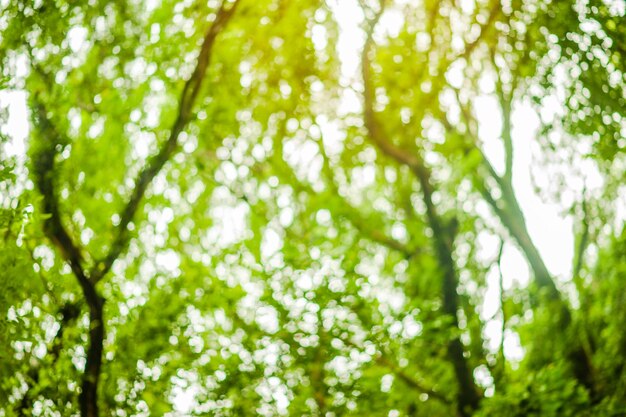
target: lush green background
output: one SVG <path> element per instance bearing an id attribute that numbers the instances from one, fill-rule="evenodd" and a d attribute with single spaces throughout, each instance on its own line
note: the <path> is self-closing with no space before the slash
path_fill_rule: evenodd
<path id="1" fill-rule="evenodd" d="M 624 231 L 626 147 L 626 5 L 623 1 L 419 0 L 412 1 L 216 0 L 14 1 L 0 1 L 1 131 L 0 176 L 0 416 L 280 415 L 299 416 L 626 416 L 626 235 Z M 537 194 L 571 224 L 575 248 L 567 274 L 553 273 L 523 215 L 527 197 L 517 186 L 530 174 Z M 518 149 L 532 147 L 534 157 L 520 162 Z M 535 130 L 520 114 L 522 107 L 534 115 Z M 27 123 L 29 136 L 21 142 L 17 131 Z M 566 244 L 556 235 L 551 245 Z M 17 109 L 26 96 L 26 111 Z"/>

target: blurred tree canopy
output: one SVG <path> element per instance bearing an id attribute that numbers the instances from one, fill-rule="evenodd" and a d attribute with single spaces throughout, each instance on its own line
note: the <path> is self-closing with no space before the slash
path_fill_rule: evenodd
<path id="1" fill-rule="evenodd" d="M 416 416 L 626 416 L 626 234 L 623 225 L 626 209 L 626 29 L 624 0 L 196 0 L 32 1 L 0 1 L 0 248 L 0 416 Z M 570 222 L 574 245 L 568 274 L 554 273 L 529 228 L 523 181 Z M 521 148 L 533 149 L 531 161 L 516 157 Z M 18 139 L 17 126 L 28 126 L 26 139 Z M 20 100 L 25 100 L 25 109 L 11 122 Z"/>

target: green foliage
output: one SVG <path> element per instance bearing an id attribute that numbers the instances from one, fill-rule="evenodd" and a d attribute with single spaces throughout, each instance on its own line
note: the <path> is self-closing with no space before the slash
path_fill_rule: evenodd
<path id="1" fill-rule="evenodd" d="M 591 408 L 585 390 L 579 386 L 569 376 L 568 372 L 558 365 L 551 365 L 535 373 L 531 373 L 527 378 L 506 385 L 505 391 L 498 393 L 492 398 L 486 400 L 482 410 L 477 415 L 542 416 L 574 416 L 597 415 L 590 412 Z"/>
<path id="2" fill-rule="evenodd" d="M 296 0 L 68 2 L 1 2 L 0 12 L 0 416 L 45 415 L 97 416 L 84 407 L 90 344 L 103 347 L 95 402 L 101 415 L 296 416 L 606 416 L 626 414 L 625 255 L 624 209 L 626 28 L 622 3 L 554 1 L 330 1 Z M 572 276 L 552 276 L 527 226 L 525 179 L 517 158 L 522 133 L 532 135 L 538 193 L 566 213 L 576 235 Z M 536 133 L 517 114 L 532 99 L 540 125 Z M 201 84 L 193 83 L 206 41 L 214 38 Z M 96 339 L 98 297 L 103 298 L 104 337 Z M 7 99 L 15 91 L 25 93 L 27 113 L 18 115 L 19 99 Z M 196 99 L 189 110 L 183 105 L 193 86 Z M 30 127 L 23 144 L 16 125 Z M 223 10 L 235 11 L 220 27 Z M 360 56 L 366 37 L 370 47 Z M 531 282 L 523 279 L 527 264 Z"/>

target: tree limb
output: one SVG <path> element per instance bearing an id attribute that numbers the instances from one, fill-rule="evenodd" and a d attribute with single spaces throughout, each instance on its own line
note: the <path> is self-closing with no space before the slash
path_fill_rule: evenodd
<path id="1" fill-rule="evenodd" d="M 64 260 L 69 264 L 81 288 L 84 297 L 89 309 L 89 345 L 87 349 L 86 364 L 82 380 L 82 387 L 79 399 L 82 417 L 98 417 L 97 398 L 97 388 L 101 365 L 104 336 L 103 306 L 105 301 L 98 293 L 94 283 L 84 271 L 82 251 L 74 242 L 63 225 L 60 214 L 58 197 L 54 183 L 55 165 L 55 158 L 57 154 L 57 147 L 63 143 L 61 136 L 48 117 L 47 112 L 43 104 L 35 96 L 36 126 L 43 137 L 47 138 L 34 156 L 35 176 L 35 181 L 39 190 L 43 197 L 43 209 L 48 216 L 44 222 L 44 231 L 49 239 L 59 248 Z"/>
<path id="2" fill-rule="evenodd" d="M 580 275 L 584 262 L 584 255 L 589 243 L 589 230 L 590 228 L 588 216 L 588 211 L 585 193 L 583 190 L 583 197 L 581 206 L 583 214 L 582 225 L 583 230 L 575 253 L 575 261 L 572 273 L 572 278 L 576 285 L 579 295 L 582 290 L 582 284 Z"/>
<path id="3" fill-rule="evenodd" d="M 417 391 L 441 402 L 447 405 L 452 405 L 453 401 L 441 393 L 427 386 L 428 384 L 417 378 L 408 374 L 403 368 L 389 359 L 389 358 L 394 356 L 382 351 L 379 345 L 375 347 L 378 352 L 375 361 L 376 364 L 387 369 L 405 384 L 409 387 Z M 363 349 L 349 338 L 340 338 L 345 345 L 361 350 Z"/>
<path id="4" fill-rule="evenodd" d="M 512 136 L 511 132 L 512 128 L 511 120 L 512 106 L 512 100 L 511 93 L 505 93 L 504 86 L 495 62 L 494 57 L 492 53 L 492 65 L 494 66 L 496 75 L 496 86 L 495 90 L 499 101 L 502 113 L 502 125 L 501 134 L 503 143 L 505 159 L 505 169 L 502 178 L 507 187 L 512 187 L 513 149 Z"/>
<path id="5" fill-rule="evenodd" d="M 507 319 L 504 304 L 505 300 L 504 293 L 503 279 L 502 264 L 502 256 L 505 242 L 501 238 L 497 259 L 497 260 L 499 295 L 500 309 L 502 322 L 501 327 L 501 335 L 499 347 L 500 366 L 498 367 L 499 373 L 499 380 L 501 380 L 505 373 L 506 367 L 506 357 L 504 353 L 504 348 L 506 324 Z"/>
<path id="6" fill-rule="evenodd" d="M 177 148 L 179 136 L 190 119 L 193 105 L 199 93 L 210 59 L 210 54 L 216 38 L 232 16 L 239 1 L 236 0 L 231 7 L 225 8 L 226 2 L 222 3 L 214 21 L 206 32 L 195 69 L 190 79 L 186 82 L 181 96 L 178 115 L 171 130 L 169 138 L 137 178 L 130 200 L 122 212 L 114 241 L 104 261 L 95 264 L 89 275 L 85 272 L 81 250 L 68 233 L 62 223 L 53 175 L 57 148 L 62 142 L 61 137 L 51 122 L 42 103 L 36 102 L 36 124 L 43 136 L 49 138 L 35 155 L 34 162 L 36 183 L 43 197 L 44 212 L 49 216 L 44 223 L 45 234 L 60 250 L 64 259 L 70 266 L 80 285 L 89 309 L 89 343 L 79 402 L 82 417 L 98 417 L 98 384 L 101 371 L 105 326 L 103 311 L 104 299 L 97 292 L 96 285 L 106 274 L 128 244 L 128 226 L 139 207 L 140 202 L 148 186 Z"/>
<path id="7" fill-rule="evenodd" d="M 191 77 L 185 84 L 179 102 L 178 114 L 172 127 L 168 138 L 156 154 L 151 159 L 135 181 L 135 185 L 130 198 L 120 215 L 120 221 L 115 230 L 115 237 L 109 251 L 102 261 L 96 264 L 92 273 L 92 280 L 95 284 L 104 277 L 127 246 L 129 241 L 128 227 L 139 208 L 140 203 L 148 187 L 178 147 L 180 135 L 190 120 L 193 106 L 201 89 L 210 60 L 212 51 L 217 37 L 230 20 L 241 0 L 235 0 L 229 8 L 226 0 L 224 0 L 217 12 L 216 17 L 205 34 L 196 65 Z"/>
<path id="8" fill-rule="evenodd" d="M 347 213 L 345 218 L 349 220 L 353 226 L 371 240 L 391 249 L 402 253 L 407 257 L 414 256 L 418 251 L 412 250 L 408 246 L 386 234 L 383 231 L 369 227 L 368 221 L 362 216 L 361 212 L 346 200 L 342 198 L 342 206 Z M 323 161 L 322 170 L 326 178 L 329 185 L 332 189 L 334 195 L 341 199 L 339 188 L 335 180 L 331 165 L 323 143 L 323 139 L 319 139 L 318 144 Z"/>
<path id="9" fill-rule="evenodd" d="M 83 257 L 81 248 L 76 244 L 63 225 L 59 208 L 59 203 L 54 181 L 55 161 L 57 150 L 62 144 L 61 136 L 56 130 L 48 117 L 47 112 L 43 104 L 35 98 L 35 106 L 34 113 L 36 119 L 35 123 L 42 135 L 47 138 L 33 157 L 33 163 L 36 185 L 43 198 L 43 211 L 48 216 L 44 221 L 44 233 L 60 251 L 64 260 L 69 264 L 74 274 L 83 288 L 88 281 L 83 265 Z"/>
<path id="10" fill-rule="evenodd" d="M 427 387 L 423 382 L 408 374 L 404 369 L 393 363 L 385 356 L 381 354 L 376 359 L 376 363 L 388 369 L 399 379 L 410 388 L 427 395 L 432 398 L 440 401 L 445 404 L 449 405 L 453 404 L 451 400 L 442 394 Z"/>
<path id="11" fill-rule="evenodd" d="M 478 139 L 476 134 L 463 135 L 460 131 L 447 120 L 444 115 L 442 122 L 447 129 L 468 138 L 465 142 L 464 152 L 468 153 L 475 149 L 481 156 L 482 165 L 487 169 L 489 176 L 495 180 L 500 189 L 501 195 L 497 197 L 490 191 L 483 177 L 477 172 L 472 173 L 473 183 L 485 200 L 491 207 L 504 226 L 515 240 L 525 256 L 533 272 L 537 286 L 546 289 L 550 298 L 559 300 L 560 294 L 550 273 L 544 261 L 529 234 L 522 211 L 512 186 L 511 178 L 507 178 L 507 172 L 511 170 L 512 164 L 512 149 L 507 152 L 506 163 L 509 167 L 505 171 L 505 175 L 499 176 L 478 144 Z M 462 114 L 468 126 L 473 119 L 469 111 L 459 102 Z M 502 136 L 511 140 L 510 131 Z M 511 126 L 510 122 L 502 125 L 510 130 Z"/>
<path id="12" fill-rule="evenodd" d="M 431 181 L 431 172 L 425 165 L 419 153 L 408 152 L 394 145 L 386 136 L 381 125 L 377 122 L 374 106 L 375 100 L 372 80 L 370 55 L 373 48 L 373 30 L 384 10 L 382 6 L 366 34 L 366 41 L 363 49 L 361 67 L 364 86 L 363 96 L 364 110 L 364 123 L 370 138 L 381 151 L 399 163 L 408 166 L 418 179 L 421 187 L 429 225 L 433 232 L 434 245 L 439 264 L 443 272 L 442 283 L 443 310 L 452 320 L 454 326 L 458 328 L 458 322 L 457 277 L 452 252 L 452 248 L 454 236 L 438 214 L 432 198 L 434 191 Z M 465 417 L 470 415 L 472 411 L 478 408 L 480 397 L 468 363 L 464 355 L 464 348 L 459 338 L 455 337 L 448 343 L 448 356 L 453 366 L 459 388 L 457 392 L 457 411 L 460 416 Z"/>

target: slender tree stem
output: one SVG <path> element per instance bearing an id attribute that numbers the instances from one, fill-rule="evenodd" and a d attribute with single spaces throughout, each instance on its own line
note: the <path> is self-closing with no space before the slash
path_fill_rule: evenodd
<path id="1" fill-rule="evenodd" d="M 89 310 L 89 338 L 85 365 L 79 398 L 81 417 L 98 417 L 100 413 L 98 403 L 98 385 L 101 372 L 105 333 L 104 304 L 105 300 L 98 292 L 96 285 L 109 271 L 113 264 L 127 248 L 129 238 L 128 225 L 133 220 L 148 186 L 177 149 L 179 136 L 190 120 L 193 106 L 199 94 L 210 60 L 211 53 L 217 37 L 233 15 L 239 2 L 237 0 L 229 7 L 223 2 L 205 36 L 194 72 L 183 88 L 178 113 L 168 139 L 135 181 L 135 185 L 130 198 L 121 214 L 121 220 L 116 230 L 116 236 L 104 260 L 97 263 L 89 273 L 86 272 L 81 248 L 75 243 L 63 224 L 59 207 L 59 202 L 54 182 L 54 163 L 58 146 L 63 143 L 62 137 L 50 120 L 42 103 L 37 102 L 37 125 L 42 135 L 48 139 L 40 152 L 35 156 L 35 174 L 37 185 L 43 197 L 44 212 L 50 214 L 44 224 L 46 234 L 62 253 L 64 259 L 70 266 L 80 286 Z"/>
<path id="2" fill-rule="evenodd" d="M 361 67 L 364 86 L 363 96 L 364 110 L 364 123 L 370 138 L 382 152 L 399 163 L 408 166 L 419 181 L 426 207 L 427 221 L 433 233 L 434 248 L 438 262 L 442 270 L 442 293 L 444 313 L 450 317 L 455 328 L 459 326 L 457 314 L 459 309 L 457 297 L 457 284 L 458 280 L 452 253 L 454 234 L 449 226 L 442 221 L 433 201 L 434 188 L 431 182 L 431 173 L 418 153 L 407 152 L 393 144 L 386 136 L 381 125 L 377 121 L 374 106 L 375 100 L 372 82 L 370 54 L 373 48 L 373 41 L 372 37 L 374 28 L 383 11 L 382 7 L 371 24 L 368 31 L 362 55 Z M 477 409 L 481 398 L 467 360 L 464 354 L 464 347 L 459 337 L 454 337 L 448 344 L 448 357 L 453 366 L 455 376 L 459 387 L 457 393 L 457 412 L 460 417 L 467 417 Z"/>

